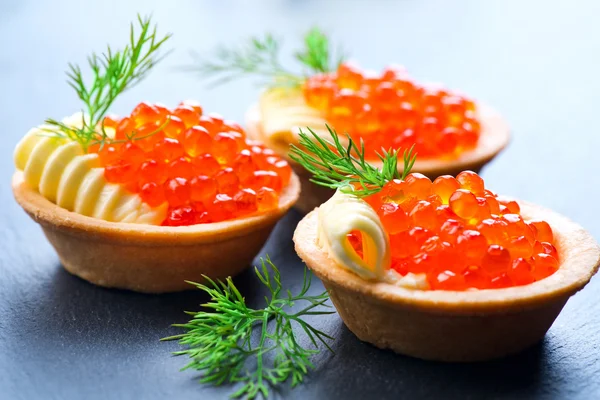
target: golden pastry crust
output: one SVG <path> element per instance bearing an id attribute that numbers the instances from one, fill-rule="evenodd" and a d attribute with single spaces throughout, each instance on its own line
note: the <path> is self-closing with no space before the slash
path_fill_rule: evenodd
<path id="1" fill-rule="evenodd" d="M 12 186 L 15 199 L 33 219 L 40 224 L 46 236 L 57 252 L 64 267 L 71 273 L 100 286 L 128 289 L 141 292 L 159 293 L 186 290 L 192 287 L 184 281 L 202 281 L 202 274 L 218 280 L 236 275 L 248 266 L 264 244 L 277 221 L 293 206 L 300 193 L 300 185 L 297 177 L 293 174 L 288 185 L 281 194 L 278 209 L 252 217 L 216 223 L 177 227 L 172 227 L 110 222 L 81 215 L 59 207 L 26 185 L 23 180 L 22 172 L 16 172 L 13 177 Z"/>
<path id="2" fill-rule="evenodd" d="M 500 357 L 517 352 L 539 341 L 550 327 L 569 297 L 585 286 L 597 271 L 600 260 L 600 248 L 591 235 L 579 226 L 561 215 L 526 202 L 520 202 L 523 218 L 544 219 L 553 229 L 561 263 L 560 269 L 549 277 L 529 285 L 509 288 L 459 292 L 445 291 L 412 290 L 385 283 L 366 281 L 336 264 L 317 244 L 317 214 L 314 210 L 299 223 L 294 235 L 296 251 L 309 267 L 323 282 L 344 323 L 361 339 L 382 348 L 389 348 L 397 352 L 420 358 L 445 361 L 477 361 Z"/>
<path id="3" fill-rule="evenodd" d="M 462 153 L 458 158 L 450 160 L 428 159 L 417 159 L 412 171 L 422 173 L 433 179 L 441 175 L 449 174 L 454 176 L 464 170 L 471 170 L 477 172 L 503 150 L 508 144 L 510 140 L 510 130 L 505 120 L 495 110 L 485 105 L 478 105 L 478 116 L 481 122 L 482 132 L 476 148 L 470 151 Z M 332 196 L 334 191 L 327 188 L 319 187 L 310 181 L 311 175 L 295 162 L 289 159 L 288 152 L 290 143 L 282 143 L 278 141 L 269 140 L 262 129 L 259 105 L 253 105 L 246 114 L 246 131 L 249 138 L 260 140 L 286 158 L 300 179 L 302 187 L 302 195 L 295 207 L 305 212 L 309 212 Z M 372 161 L 373 165 L 377 166 L 380 161 Z M 287 137 L 298 137 L 291 134 Z M 323 130 L 322 135 L 328 134 Z M 290 132 L 295 128 L 290 127 Z"/>

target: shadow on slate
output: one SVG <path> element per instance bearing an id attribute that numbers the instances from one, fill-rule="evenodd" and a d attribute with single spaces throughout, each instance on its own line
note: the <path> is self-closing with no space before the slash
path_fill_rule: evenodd
<path id="1" fill-rule="evenodd" d="M 155 341 L 163 337 L 181 333 L 181 329 L 170 327 L 171 323 L 185 323 L 189 318 L 183 311 L 196 311 L 210 298 L 206 294 L 190 285 L 190 291 L 158 295 L 144 294 L 122 290 L 110 289 L 98 287 L 68 273 L 58 264 L 48 284 L 41 287 L 36 295 L 35 305 L 27 302 L 18 305 L 24 309 L 15 315 L 28 315 L 24 320 L 9 325 L 18 326 L 29 332 L 36 332 L 38 339 L 32 346 L 55 346 L 57 341 L 83 344 L 105 344 L 105 350 L 110 350 L 110 343 L 116 339 L 134 344 L 143 341 Z M 284 286 L 295 291 L 301 287 L 303 266 L 298 257 L 289 257 L 294 248 L 291 239 L 293 228 L 301 217 L 299 213 L 291 212 L 275 229 L 267 246 L 261 253 L 262 257 L 271 250 L 276 251 L 279 256 L 271 259 L 281 270 Z M 244 296 L 249 307 L 260 308 L 265 306 L 264 297 L 270 293 L 262 284 L 255 275 L 253 267 L 250 267 L 234 279 L 235 284 Z M 319 281 L 315 279 L 312 292 L 323 290 Z M 254 259 L 254 265 L 260 265 L 260 257 Z M 285 253 L 285 262 L 280 258 Z"/>
<path id="2" fill-rule="evenodd" d="M 376 390 L 379 398 L 399 398 L 409 391 L 412 398 L 479 398 L 486 393 L 486 398 L 547 397 L 544 382 L 560 377 L 569 379 L 569 372 L 562 369 L 565 365 L 552 365 L 551 348 L 545 341 L 521 354 L 496 361 L 473 364 L 451 364 L 428 362 L 383 351 L 360 341 L 345 327 L 337 314 L 313 318 L 309 321 L 336 338 L 332 345 L 335 355 L 324 350 L 314 358 L 315 369 L 298 388 L 291 390 L 285 386 L 274 391 L 279 397 L 304 399 L 308 396 L 318 398 L 367 398 Z M 158 339 L 183 332 L 170 324 L 186 322 L 189 318 L 183 310 L 196 311 L 209 299 L 203 292 L 194 289 L 184 292 L 160 295 L 150 295 L 96 287 L 68 273 L 58 264 L 50 283 L 36 294 L 37 304 L 22 305 L 27 308 L 27 317 L 17 323 L 11 323 L 38 338 L 29 344 L 29 352 L 47 351 L 61 358 L 64 345 L 78 353 L 86 351 L 103 351 L 103 357 L 121 357 L 125 347 L 131 359 L 136 359 L 136 351 L 142 360 L 148 351 L 159 352 L 161 357 L 169 358 L 169 352 L 180 349 L 176 342 L 158 343 Z M 272 261 L 280 268 L 284 287 L 296 292 L 302 285 L 303 264 L 294 252 L 291 239 L 294 228 L 302 216 L 293 210 L 277 226 L 261 255 L 276 254 Z M 233 280 L 251 308 L 263 307 L 268 290 L 257 279 L 251 267 Z M 195 383 L 199 375 L 190 371 L 185 377 L 201 394 L 205 388 Z M 316 294 L 323 290 L 321 282 L 314 278 L 311 293 Z M 230 393 L 233 387 L 218 389 L 218 396 Z M 182 359 L 177 365 L 182 366 L 187 362 Z M 259 265 L 258 256 L 253 263 Z"/>
<path id="3" fill-rule="evenodd" d="M 536 398 L 551 395 L 552 389 L 546 391 L 543 384 L 559 375 L 568 380 L 569 372 L 551 364 L 551 350 L 545 340 L 522 353 L 502 359 L 480 363 L 454 364 L 426 361 L 396 354 L 390 351 L 383 351 L 369 344 L 359 341 L 343 324 L 336 314 L 337 331 L 337 338 L 332 347 L 335 353 L 332 357 L 322 352 L 316 361 L 317 368 L 309 377 L 306 384 L 291 393 L 293 398 L 301 399 L 310 394 L 323 398 L 365 399 L 377 393 L 378 398 L 404 398 L 407 392 L 411 398 L 427 399 L 432 398 L 456 399 L 503 398 Z M 342 377 L 355 377 L 346 379 Z"/>

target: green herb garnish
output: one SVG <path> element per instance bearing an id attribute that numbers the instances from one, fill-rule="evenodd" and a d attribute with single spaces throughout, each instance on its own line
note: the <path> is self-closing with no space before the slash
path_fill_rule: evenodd
<path id="1" fill-rule="evenodd" d="M 217 85 L 248 76 L 256 76 L 262 79 L 260 84 L 272 87 L 299 87 L 309 75 L 330 72 L 336 69 L 345 57 L 341 52 L 336 57 L 328 38 L 319 28 L 313 28 L 305 34 L 302 49 L 294 53 L 295 58 L 305 70 L 303 73 L 292 72 L 283 67 L 279 60 L 281 46 L 281 42 L 272 35 L 267 33 L 263 38 L 253 37 L 245 44 L 236 48 L 218 47 L 214 53 L 212 59 L 207 59 L 195 53 L 191 53 L 195 62 L 193 66 L 184 67 L 185 70 L 196 72 L 204 79 L 213 79 L 212 85 Z"/>
<path id="2" fill-rule="evenodd" d="M 75 91 L 84 104 L 81 127 L 73 127 L 53 119 L 48 119 L 44 122 L 52 127 L 46 130 L 56 136 L 69 138 L 80 143 L 85 150 L 92 144 L 103 144 L 108 138 L 103 126 L 99 126 L 116 98 L 123 92 L 139 83 L 156 64 L 164 58 L 166 54 L 161 55 L 159 49 L 172 35 L 170 33 L 162 37 L 157 36 L 156 25 L 152 26 L 150 17 L 142 17 L 138 14 L 139 33 L 132 22 L 130 29 L 130 42 L 122 50 L 113 51 L 109 45 L 106 52 L 99 56 L 93 52 L 88 58 L 88 64 L 92 74 L 92 81 L 86 85 L 80 66 L 71 63 L 67 72 L 68 78 L 67 82 Z"/>
<path id="3" fill-rule="evenodd" d="M 319 185 L 341 190 L 362 197 L 379 192 L 386 183 L 394 179 L 405 179 L 410 172 L 416 160 L 413 147 L 403 153 L 403 171 L 401 175 L 398 170 L 398 162 L 399 150 L 385 150 L 378 156 L 382 164 L 382 168 L 377 168 L 365 160 L 365 149 L 362 139 L 359 146 L 347 135 L 348 145 L 344 146 L 335 130 L 326 125 L 332 140 L 323 139 L 308 127 L 309 135 L 300 129 L 298 146 L 291 144 L 290 158 L 302 165 L 305 169 L 313 174 L 311 181 Z M 357 183 L 361 185 L 362 189 L 353 187 Z"/>
<path id="4" fill-rule="evenodd" d="M 331 72 L 339 67 L 340 64 L 345 60 L 346 56 L 343 52 L 339 51 L 336 59 L 334 58 L 329 39 L 321 30 L 315 27 L 310 30 L 304 37 L 304 49 L 295 53 L 295 58 L 303 64 L 312 73 L 324 73 Z"/>
<path id="5" fill-rule="evenodd" d="M 329 307 L 327 291 L 315 296 L 307 295 L 311 282 L 311 276 L 305 269 L 303 284 L 299 293 L 294 295 L 288 290 L 283 293 L 280 272 L 267 256 L 260 269 L 255 266 L 255 273 L 270 292 L 270 297 L 265 297 L 266 305 L 264 309 L 250 309 L 231 279 L 216 282 L 206 277 L 207 284 L 192 283 L 210 296 L 210 301 L 202 306 L 214 311 L 187 312 L 193 317 L 188 323 L 173 325 L 188 330 L 183 334 L 170 337 L 161 340 L 176 340 L 188 348 L 173 354 L 189 356 L 192 360 L 184 369 L 193 369 L 203 372 L 200 382 L 218 385 L 229 383 L 241 383 L 241 388 L 231 395 L 235 398 L 245 396 L 251 399 L 259 395 L 267 398 L 270 388 L 291 379 L 292 388 L 302 382 L 304 377 L 313 366 L 309 358 L 320 351 L 316 349 L 319 342 L 331 350 L 327 342 L 333 338 L 304 321 L 304 316 L 330 314 L 334 311 L 317 311 L 317 306 Z M 315 349 L 301 347 L 293 330 L 294 325 L 302 329 L 314 345 Z M 307 306 L 298 311 L 289 310 L 295 303 L 308 302 Z M 253 332 L 259 335 L 258 345 L 252 343 Z"/>

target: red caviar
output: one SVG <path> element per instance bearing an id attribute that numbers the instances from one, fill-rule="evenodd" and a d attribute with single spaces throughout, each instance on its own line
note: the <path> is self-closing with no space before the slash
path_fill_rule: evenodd
<path id="1" fill-rule="evenodd" d="M 375 209 L 390 238 L 392 268 L 402 275 L 409 273 L 425 273 L 431 289 L 446 290 L 488 289 L 524 285 L 544 278 L 554 273 L 559 267 L 558 252 L 555 246 L 551 227 L 547 222 L 538 220 L 525 221 L 520 214 L 520 208 L 515 201 L 500 197 L 485 188 L 483 179 L 471 171 L 464 171 L 455 178 L 442 175 L 432 182 L 421 174 L 410 174 L 405 181 L 395 180 L 388 182 L 380 192 L 365 198 L 368 203 L 378 205 Z M 362 255 L 362 246 L 359 233 L 353 232 L 349 240 L 358 253 Z"/>
<path id="2" fill-rule="evenodd" d="M 477 117 L 475 103 L 462 95 L 443 89 L 424 86 L 411 79 L 403 68 L 394 66 L 387 67 L 380 75 L 362 70 L 349 63 L 342 63 L 336 72 L 314 75 L 307 80 L 304 86 L 304 95 L 308 105 L 321 111 L 330 124 L 340 133 L 349 133 L 352 138 L 364 140 L 368 157 L 374 158 L 381 149 L 398 148 L 410 148 L 413 144 L 420 158 L 455 158 L 463 151 L 473 149 L 476 145 L 481 132 L 480 122 Z"/>
<path id="3" fill-rule="evenodd" d="M 119 119 L 107 116 L 103 127 L 115 129 L 115 138 L 103 146 L 93 146 L 90 151 L 98 152 L 101 165 L 105 168 L 105 176 L 108 181 L 122 185 L 129 191 L 139 194 L 144 202 L 154 208 L 168 201 L 169 210 L 163 225 L 175 226 L 222 221 L 268 211 L 277 207 L 282 189 L 287 185 L 291 176 L 291 169 L 287 162 L 259 143 L 246 139 L 243 129 L 239 125 L 216 114 L 204 115 L 201 106 L 192 102 L 183 102 L 173 110 L 158 104 L 140 103 L 129 116 Z"/>

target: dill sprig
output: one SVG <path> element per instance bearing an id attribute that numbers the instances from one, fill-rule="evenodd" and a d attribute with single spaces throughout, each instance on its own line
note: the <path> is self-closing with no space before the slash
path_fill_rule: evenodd
<path id="1" fill-rule="evenodd" d="M 261 83 L 268 84 L 275 82 L 279 85 L 298 86 L 302 79 L 284 68 L 279 61 L 280 42 L 270 34 L 266 34 L 263 38 L 255 37 L 251 38 L 249 42 L 239 47 L 233 48 L 220 47 L 216 49 L 212 60 L 205 60 L 195 52 L 191 53 L 196 65 L 184 69 L 196 72 L 203 78 L 215 78 L 210 85 L 216 86 L 250 74 L 264 79 Z"/>
<path id="2" fill-rule="evenodd" d="M 262 37 L 253 37 L 243 45 L 231 48 L 220 46 L 214 52 L 212 58 L 205 58 L 194 52 L 192 54 L 194 65 L 184 67 L 184 70 L 195 72 L 203 79 L 212 79 L 211 85 L 214 86 L 248 76 L 255 76 L 260 78 L 260 84 L 272 87 L 299 87 L 310 74 L 331 72 L 343 61 L 345 56 L 341 53 L 335 58 L 329 39 L 320 29 L 315 27 L 305 34 L 303 42 L 304 47 L 294 53 L 295 58 L 305 70 L 304 73 L 293 72 L 283 67 L 280 61 L 280 52 L 282 42 L 271 34 L 266 34 Z"/>
<path id="3" fill-rule="evenodd" d="M 337 68 L 342 63 L 346 57 L 344 53 L 339 51 L 335 63 L 329 39 L 318 27 L 313 27 L 304 37 L 304 49 L 295 53 L 295 58 L 308 68 L 311 73 L 325 73 L 330 72 Z"/>
<path id="4" fill-rule="evenodd" d="M 399 150 L 384 150 L 378 156 L 382 164 L 381 168 L 377 168 L 365 160 L 365 152 L 364 143 L 361 139 L 360 146 L 347 134 L 348 145 L 344 146 L 335 130 L 326 125 L 332 140 L 325 139 L 316 134 L 312 129 L 308 128 L 310 135 L 300 129 L 298 146 L 291 144 L 290 158 L 300 164 L 307 170 L 313 174 L 311 181 L 319 185 L 352 193 L 360 197 L 367 196 L 379 192 L 386 183 L 394 179 L 405 179 L 410 172 L 416 160 L 413 147 L 403 152 L 403 170 L 401 175 L 398 170 L 398 162 Z M 354 187 L 356 183 L 360 184 L 362 189 Z"/>
<path id="5" fill-rule="evenodd" d="M 45 130 L 52 134 L 79 142 L 86 149 L 92 144 L 105 142 L 108 138 L 107 134 L 101 122 L 116 98 L 125 91 L 139 83 L 155 65 L 163 59 L 167 54 L 160 54 L 161 46 L 171 37 L 171 33 L 161 37 L 157 36 L 157 25 L 151 25 L 151 18 L 138 15 L 137 19 L 139 32 L 137 32 L 133 22 L 130 27 L 130 41 L 122 50 L 114 51 L 109 45 L 106 51 L 100 55 L 93 53 L 88 57 L 88 65 L 92 75 L 91 83 L 86 84 L 81 68 L 75 64 L 70 64 L 67 72 L 68 84 L 73 88 L 84 105 L 82 116 L 81 126 L 69 126 L 62 122 L 49 118 L 44 122 L 51 127 Z"/>
<path id="6" fill-rule="evenodd" d="M 261 259 L 261 269 L 255 267 L 255 273 L 270 292 L 270 296 L 265 298 L 267 305 L 262 309 L 252 309 L 247 306 L 243 297 L 230 278 L 225 281 L 214 281 L 205 276 L 207 284 L 192 283 L 210 296 L 210 301 L 202 306 L 213 311 L 186 312 L 193 317 L 188 323 L 173 325 L 187 330 L 186 333 L 166 338 L 161 340 L 177 340 L 187 348 L 173 354 L 190 356 L 191 360 L 183 369 L 194 369 L 202 372 L 200 382 L 218 385 L 229 383 L 240 383 L 241 387 L 230 397 L 244 397 L 252 399 L 261 394 L 266 399 L 270 388 L 291 379 L 292 388 L 302 382 L 304 377 L 313 366 L 310 357 L 318 352 L 317 347 L 319 343 L 332 350 L 326 341 L 334 338 L 303 321 L 304 316 L 330 314 L 334 311 L 320 311 L 315 309 L 320 306 L 329 307 L 327 292 L 312 296 L 307 294 L 311 284 L 311 276 L 305 269 L 303 284 L 299 293 L 294 295 L 289 289 L 283 293 L 280 272 L 267 256 L 266 260 Z M 309 337 L 315 349 L 302 348 L 293 329 L 296 325 Z M 294 305 L 301 302 L 309 303 L 299 311 L 290 310 Z M 258 345 L 252 342 L 253 333 L 259 333 Z"/>

